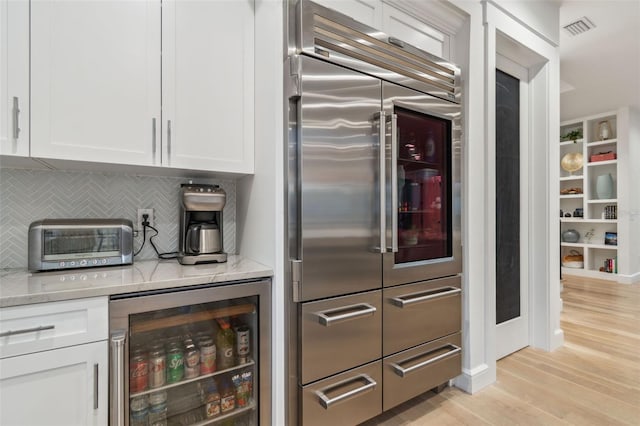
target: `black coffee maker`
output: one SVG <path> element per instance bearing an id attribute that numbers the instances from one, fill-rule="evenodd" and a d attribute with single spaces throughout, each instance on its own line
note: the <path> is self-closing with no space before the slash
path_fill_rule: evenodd
<path id="1" fill-rule="evenodd" d="M 201 263 L 227 262 L 227 255 L 223 250 L 222 214 L 226 199 L 226 193 L 217 185 L 195 184 L 189 183 L 181 185 L 181 195 L 179 249 L 178 261 L 182 264 L 189 265 Z"/>

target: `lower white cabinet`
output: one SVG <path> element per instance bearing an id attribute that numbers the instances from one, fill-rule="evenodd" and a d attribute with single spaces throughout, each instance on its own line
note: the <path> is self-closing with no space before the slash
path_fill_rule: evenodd
<path id="1" fill-rule="evenodd" d="M 66 425 L 108 425 L 108 345 L 107 341 L 91 343 L 0 359 L 0 424 L 5 426 Z"/>

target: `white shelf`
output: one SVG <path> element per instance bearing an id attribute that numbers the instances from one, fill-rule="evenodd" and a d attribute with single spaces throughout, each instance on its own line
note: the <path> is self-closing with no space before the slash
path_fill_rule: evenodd
<path id="1" fill-rule="evenodd" d="M 617 139 L 608 139 L 604 141 L 600 141 L 588 142 L 587 145 L 588 147 L 599 146 L 612 144 L 616 144 L 617 143 Z"/>
<path id="2" fill-rule="evenodd" d="M 560 181 L 579 181 L 583 180 L 583 175 L 570 175 L 572 176 L 568 176 L 560 177 Z"/>
<path id="3" fill-rule="evenodd" d="M 617 203 L 617 198 L 615 199 L 593 199 L 587 200 L 587 203 L 590 204 L 606 204 Z"/>
<path id="4" fill-rule="evenodd" d="M 560 142 L 560 146 L 569 146 L 575 144 L 583 143 L 584 141 L 584 139 L 577 139 L 575 143 L 572 140 L 568 141 L 564 141 Z"/>
<path id="5" fill-rule="evenodd" d="M 568 218 L 560 218 L 560 221 L 564 223 L 604 223 L 617 224 L 617 219 L 590 219 L 580 218 L 570 217 Z"/>
<path id="6" fill-rule="evenodd" d="M 609 160 L 592 162 L 588 162 L 587 165 L 589 167 L 602 166 L 606 165 L 610 165 L 617 164 L 617 159 L 613 159 L 615 160 Z"/>
<path id="7" fill-rule="evenodd" d="M 580 268 L 570 268 L 562 267 L 562 274 L 594 278 L 598 279 L 607 280 L 617 281 L 618 277 L 616 273 L 611 273 L 601 272 L 597 270 L 587 270 Z"/>
<path id="8" fill-rule="evenodd" d="M 579 243 L 575 243 L 561 242 L 561 246 L 565 247 L 569 247 L 598 249 L 617 250 L 617 246 L 615 245 L 595 244 Z"/>
<path id="9" fill-rule="evenodd" d="M 584 196 L 584 194 L 569 194 L 565 195 L 560 195 L 560 198 L 563 199 L 579 198 L 583 198 Z"/>

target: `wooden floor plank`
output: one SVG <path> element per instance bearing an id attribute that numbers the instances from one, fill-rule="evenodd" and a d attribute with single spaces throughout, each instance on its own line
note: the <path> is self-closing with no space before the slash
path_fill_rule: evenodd
<path id="1" fill-rule="evenodd" d="M 438 394 L 428 392 L 364 424 L 368 426 L 491 425 L 545 425 L 585 425 L 602 426 L 625 425 L 640 426 L 640 284 L 628 285 L 585 278 L 569 277 L 563 281 L 561 326 L 565 334 L 565 345 L 554 352 L 547 352 L 533 348 L 525 348 L 497 362 L 497 382 L 471 396 L 455 388 L 448 388 Z"/>

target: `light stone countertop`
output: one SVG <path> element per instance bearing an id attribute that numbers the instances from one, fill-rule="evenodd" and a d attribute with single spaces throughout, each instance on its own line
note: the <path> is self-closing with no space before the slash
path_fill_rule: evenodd
<path id="1" fill-rule="evenodd" d="M 71 299 L 132 293 L 150 290 L 174 288 L 196 285 L 269 277 L 273 275 L 272 269 L 256 262 L 236 255 L 229 255 L 227 263 L 217 263 L 194 265 L 181 265 L 175 260 L 159 260 L 135 262 L 131 265 L 68 270 L 64 271 L 30 273 L 24 269 L 10 269 L 0 270 L 0 307 L 5 307 Z"/>

